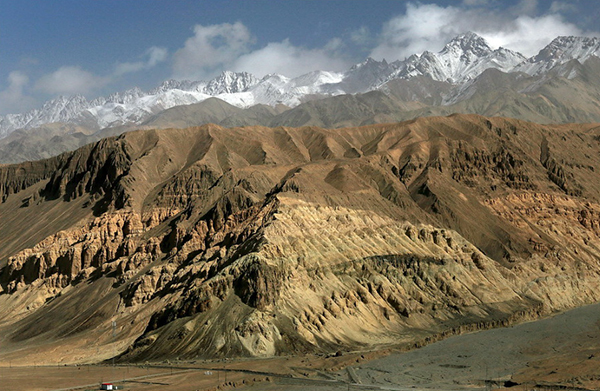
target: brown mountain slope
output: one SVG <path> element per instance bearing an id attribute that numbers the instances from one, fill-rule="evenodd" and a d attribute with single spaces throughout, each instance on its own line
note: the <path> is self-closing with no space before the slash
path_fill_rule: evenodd
<path id="1" fill-rule="evenodd" d="M 382 86 L 381 91 L 394 98 L 402 102 L 420 102 L 429 106 L 435 106 L 443 104 L 443 97 L 452 91 L 453 85 L 449 83 L 434 80 L 428 77 L 419 76 L 409 79 L 393 79 Z"/>
<path id="2" fill-rule="evenodd" d="M 0 139 L 0 163 L 27 161 L 28 160 L 37 160 L 50 157 L 55 156 L 65 151 L 74 150 L 87 143 L 98 140 L 94 135 L 94 130 L 71 124 L 56 123 L 52 123 L 33 129 L 21 129 L 14 132 L 4 138 Z"/>
<path id="3" fill-rule="evenodd" d="M 405 114 L 427 106 L 418 99 L 412 99 L 405 101 L 397 99 L 393 96 L 389 96 L 380 91 L 372 91 L 364 94 L 335 96 L 330 98 L 311 101 L 284 112 L 269 121 L 269 126 L 290 126 L 294 127 L 305 126 L 315 126 L 331 128 L 338 128 L 352 126 L 358 126 L 368 124 L 394 122 L 411 118 Z"/>
<path id="4" fill-rule="evenodd" d="M 600 276 L 600 178 L 599 131 L 597 125 L 543 126 L 515 120 L 456 114 L 392 124 L 330 130 L 318 128 L 223 128 L 213 125 L 197 128 L 139 131 L 104 140 L 48 160 L 0 167 L 0 332 L 1 356 L 13 362 L 87 362 L 122 354 L 121 359 L 144 360 L 172 357 L 256 356 L 366 348 L 415 341 L 467 324 L 483 327 L 599 300 Z M 112 341 L 110 322 L 117 321 L 118 337 Z"/>
<path id="5" fill-rule="evenodd" d="M 218 124 L 224 126 L 249 126 L 262 125 L 283 111 L 290 109 L 286 106 L 273 107 L 264 105 L 259 105 L 253 106 L 247 109 L 242 109 L 229 104 L 217 98 L 210 98 L 194 105 L 177 106 L 159 113 L 145 121 L 142 125 L 147 127 L 156 128 L 182 128 L 210 123 Z"/>
<path id="6" fill-rule="evenodd" d="M 575 60 L 556 67 L 544 75 L 532 77 L 522 73 L 506 73 L 493 69 L 488 69 L 475 79 L 463 85 L 456 86 L 422 77 L 405 80 L 392 80 L 381 87 L 379 91 L 373 91 L 363 94 L 334 96 L 328 98 L 311 100 L 291 109 L 282 105 L 275 107 L 259 105 L 245 109 L 240 109 L 216 98 L 211 98 L 198 104 L 175 107 L 156 114 L 139 126 L 128 125 L 114 128 L 107 128 L 90 135 L 86 132 L 66 130 L 69 126 L 56 124 L 15 133 L 8 139 L 0 140 L 0 162 L 7 163 L 45 158 L 67 150 L 71 150 L 88 143 L 136 129 L 143 129 L 197 126 L 212 123 L 228 127 L 261 125 L 266 126 L 314 126 L 335 128 L 401 121 L 424 116 L 449 115 L 453 113 L 473 113 L 488 116 L 502 116 L 543 123 L 600 122 L 600 59 L 593 57 L 582 64 Z"/>
<path id="7" fill-rule="evenodd" d="M 98 141 L 103 138 L 115 136 L 133 130 L 171 128 L 183 128 L 211 123 L 228 127 L 265 125 L 274 117 L 289 109 L 287 106 L 281 105 L 274 107 L 263 105 L 257 105 L 244 109 L 233 106 L 217 98 L 210 98 L 197 104 L 178 106 L 163 111 L 149 118 L 140 125 L 125 125 L 93 131 L 82 127 L 69 124 L 55 123 L 46 125 L 33 129 L 19 130 L 0 140 L 0 163 L 12 163 L 30 160 L 37 160 L 51 157 L 66 151 L 72 151 L 86 144 Z"/>
<path id="8" fill-rule="evenodd" d="M 314 96 L 310 100 L 291 109 L 281 105 L 274 107 L 259 105 L 244 109 L 238 108 L 216 98 L 211 98 L 197 104 L 176 107 L 157 113 L 140 125 L 128 125 L 104 129 L 91 134 L 89 130 L 81 129 L 75 131 L 71 125 L 53 124 L 37 129 L 16 132 L 6 139 L 0 140 L 0 163 L 9 163 L 46 158 L 67 150 L 72 150 L 87 143 L 136 129 L 143 129 L 199 126 L 210 122 L 226 127 L 249 126 L 314 126 L 335 128 L 402 121 L 418 117 L 448 115 L 453 113 L 476 114 L 487 116 L 502 116 L 543 123 L 600 122 L 600 59 L 593 56 L 583 64 L 574 60 L 556 67 L 541 76 L 529 76 L 523 73 L 504 73 L 495 69 L 489 69 L 473 80 L 461 85 L 453 85 L 423 77 L 417 77 L 407 80 L 395 79 L 381 86 L 379 90 L 362 94 L 334 96 L 325 98 Z"/>

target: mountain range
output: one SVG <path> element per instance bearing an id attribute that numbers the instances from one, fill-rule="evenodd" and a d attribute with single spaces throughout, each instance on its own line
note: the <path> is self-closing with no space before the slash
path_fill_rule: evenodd
<path id="1" fill-rule="evenodd" d="M 295 78 L 272 74 L 259 79 L 248 73 L 223 72 L 220 76 L 207 82 L 169 80 L 153 90 L 146 92 L 136 88 L 89 101 L 82 96 L 60 97 L 47 102 L 42 107 L 23 114 L 10 114 L 0 118 L 0 139 L 19 129 L 31 129 L 55 122 L 67 123 L 88 129 L 89 134 L 102 129 L 133 125 L 143 125 L 145 121 L 169 108 L 199 103 L 211 97 L 216 97 L 236 107 L 245 109 L 257 105 L 296 107 L 312 100 L 347 94 L 360 94 L 372 91 L 382 91 L 388 94 L 404 82 L 415 81 L 409 93 L 405 91 L 400 100 L 406 104 L 395 111 L 408 111 L 428 105 L 443 108 L 466 101 L 473 96 L 473 86 L 485 71 L 496 70 L 509 75 L 513 78 L 539 78 L 517 92 L 526 93 L 546 82 L 552 73 L 569 80 L 580 76 L 576 67 L 566 65 L 574 61 L 583 64 L 600 53 L 600 43 L 597 38 L 575 37 L 558 37 L 531 59 L 505 48 L 492 49 L 483 38 L 473 33 L 466 33 L 454 38 L 438 53 L 426 51 L 395 62 L 377 61 L 370 58 L 344 72 L 315 71 Z M 475 111 L 480 114 L 491 114 Z"/>
<path id="2" fill-rule="evenodd" d="M 272 356 L 369 350 L 399 345 L 417 346 L 453 333 L 504 325 L 600 300 L 600 126 L 596 124 L 541 125 L 512 119 L 457 114 L 446 117 L 420 118 L 404 122 L 337 129 L 253 126 L 226 128 L 211 124 L 199 127 L 131 131 L 43 160 L 0 167 L 0 359 L 13 365 L 87 363 L 112 358 L 138 362 L 183 359 Z"/>
<path id="3" fill-rule="evenodd" d="M 292 79 L 276 74 L 259 79 L 250 74 L 227 72 L 208 82 L 170 80 L 148 93 L 137 88 L 90 101 L 80 96 L 58 98 L 29 113 L 1 117 L 0 164 L 0 180 L 0 360 L 18 365 L 95 363 L 107 359 L 126 362 L 320 354 L 324 360 L 347 353 L 414 347 L 454 334 L 532 319 L 600 300 L 600 43 L 596 38 L 560 37 L 530 59 L 504 48 L 492 49 L 481 37 L 469 32 L 453 39 L 438 53 L 427 52 L 390 63 L 369 59 L 341 73 L 317 71 Z"/>

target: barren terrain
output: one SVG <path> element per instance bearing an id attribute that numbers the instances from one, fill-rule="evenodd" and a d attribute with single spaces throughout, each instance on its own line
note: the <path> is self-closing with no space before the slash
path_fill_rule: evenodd
<path id="1" fill-rule="evenodd" d="M 126 389 L 160 390 L 166 387 L 171 391 L 227 389 L 241 389 L 274 391 L 295 390 L 318 390 L 371 389 L 375 390 L 442 389 L 449 390 L 510 388 L 514 390 L 525 390 L 542 387 L 569 389 L 598 389 L 600 378 L 597 373 L 600 350 L 600 303 L 579 308 L 544 319 L 501 328 L 454 336 L 418 349 L 402 352 L 396 349 L 367 352 L 345 353 L 341 355 L 314 355 L 279 357 L 268 359 L 254 359 L 166 362 L 113 366 L 109 365 L 1 367 L 0 375 L 4 391 L 22 390 L 47 391 L 62 389 L 98 389 L 93 386 L 103 381 L 112 381 Z"/>
<path id="2" fill-rule="evenodd" d="M 0 360 L 17 365 L 89 364 L 115 357 L 118 363 L 280 356 L 378 350 L 398 346 L 419 346 L 450 335 L 502 326 L 599 301 L 600 297 L 600 135 L 596 124 L 549 126 L 508 119 L 455 115 L 346 129 L 248 127 L 227 129 L 212 125 L 197 128 L 136 131 L 101 141 L 51 159 L 0 167 Z"/>

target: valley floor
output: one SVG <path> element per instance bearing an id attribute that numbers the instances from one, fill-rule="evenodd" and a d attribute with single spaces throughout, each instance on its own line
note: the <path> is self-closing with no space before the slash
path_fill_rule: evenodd
<path id="1" fill-rule="evenodd" d="M 600 385 L 600 303 L 562 313 L 550 318 L 509 327 L 452 337 L 417 350 L 403 353 L 386 352 L 348 353 L 338 357 L 312 356 L 246 360 L 227 360 L 203 362 L 160 363 L 113 367 L 109 365 L 73 366 L 49 366 L 11 367 L 9 363 L 0 363 L 0 381 L 4 391 L 30 390 L 34 391 L 83 390 L 98 389 L 100 382 L 113 381 L 128 390 L 210 390 L 239 388 L 272 391 L 295 390 L 426 390 L 450 390 L 502 388 L 509 380 L 516 391 L 543 387 L 569 389 L 597 389 Z"/>

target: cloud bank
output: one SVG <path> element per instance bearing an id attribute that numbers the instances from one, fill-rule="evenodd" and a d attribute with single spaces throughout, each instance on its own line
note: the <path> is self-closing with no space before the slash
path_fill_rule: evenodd
<path id="1" fill-rule="evenodd" d="M 241 56 L 249 52 L 250 46 L 255 40 L 248 30 L 240 21 L 233 24 L 227 23 L 207 26 L 199 25 L 194 26 L 194 35 L 186 40 L 184 47 L 175 52 L 173 60 L 174 75 L 178 78 L 195 78 L 210 74 L 227 67 Z"/>
<path id="2" fill-rule="evenodd" d="M 272 42 L 261 48 L 251 48 L 256 40 L 245 25 L 240 22 L 232 24 L 227 23 L 205 26 L 197 24 L 194 28 L 194 35 L 186 40 L 185 45 L 174 53 L 173 64 L 174 77 L 178 79 L 210 79 L 224 70 L 243 71 L 251 73 L 259 77 L 272 73 L 280 73 L 292 77 L 300 75 L 316 69 L 336 70 L 345 68 L 348 64 L 342 57 L 338 51 L 341 43 L 340 39 L 333 39 L 321 48 L 309 49 L 294 45 L 287 39 L 280 42 Z"/>
<path id="3" fill-rule="evenodd" d="M 287 40 L 275 43 L 270 43 L 263 48 L 251 52 L 239 57 L 231 65 L 231 69 L 235 71 L 246 71 L 261 77 L 267 74 L 276 73 L 283 74 L 289 77 L 296 77 L 314 70 L 342 70 L 347 68 L 350 64 L 336 51 L 341 44 L 339 40 L 335 39 L 321 48 L 311 49 L 295 46 Z"/>
<path id="4" fill-rule="evenodd" d="M 27 75 L 19 71 L 12 71 L 7 78 L 8 85 L 6 89 L 0 92 L 0 112 L 10 113 L 11 112 L 17 112 L 26 108 L 26 110 L 31 108 L 35 105 L 36 101 L 33 97 L 29 96 L 24 93 L 24 88 L 29 84 L 29 79 Z"/>
<path id="5" fill-rule="evenodd" d="M 38 79 L 34 86 L 36 90 L 52 95 L 65 94 L 63 95 L 81 94 L 85 95 L 97 90 L 113 82 L 118 78 L 124 75 L 152 68 L 163 62 L 167 59 L 168 53 L 166 48 L 153 46 L 146 50 L 142 56 L 140 61 L 117 63 L 111 73 L 103 76 L 97 75 L 78 66 L 64 66 L 51 73 L 45 75 Z"/>
<path id="6" fill-rule="evenodd" d="M 143 57 L 143 61 L 119 63 L 117 64 L 113 73 L 113 76 L 121 76 L 125 74 L 130 73 L 138 72 L 142 70 L 149 69 L 154 67 L 160 63 L 164 62 L 168 57 L 168 52 L 166 48 L 158 47 L 154 46 L 145 51 Z"/>
<path id="7" fill-rule="evenodd" d="M 107 84 L 108 79 L 103 77 L 97 76 L 76 66 L 63 66 L 57 70 L 40 78 L 35 85 L 36 89 L 49 94 L 64 94 L 68 95 L 77 94 L 86 94 Z"/>
<path id="8" fill-rule="evenodd" d="M 23 112 L 36 106 L 39 100 L 33 97 L 36 92 L 53 96 L 61 95 L 90 94 L 114 82 L 125 75 L 153 68 L 168 59 L 168 52 L 166 48 L 153 46 L 146 50 L 140 57 L 140 61 L 117 63 L 111 73 L 104 75 L 97 75 L 78 66 L 63 66 L 51 72 L 40 77 L 31 86 L 29 78 L 25 72 L 17 70 L 10 73 L 7 79 L 7 87 L 0 92 L 0 115 L 3 114 Z"/>
<path id="9" fill-rule="evenodd" d="M 434 4 L 408 3 L 406 13 L 393 18 L 384 25 L 377 45 L 369 54 L 376 59 L 398 60 L 423 51 L 439 51 L 450 40 L 457 35 L 469 31 L 475 32 L 485 38 L 492 47 L 496 48 L 501 46 L 520 52 L 528 57 L 532 56 L 559 35 L 591 35 L 565 20 L 560 13 L 564 8 L 562 3 L 554 2 L 547 14 L 535 16 L 538 1 L 526 0 L 502 12 L 485 6 L 489 2 L 484 0 L 464 0 L 462 6 L 441 6 Z"/>
<path id="10" fill-rule="evenodd" d="M 348 34 L 346 42 L 337 37 L 321 48 L 306 48 L 295 45 L 286 39 L 280 42 L 271 42 L 260 48 L 253 47 L 255 39 L 246 26 L 239 22 L 205 26 L 196 24 L 194 33 L 174 55 L 173 76 L 179 79 L 209 79 L 224 70 L 247 71 L 259 77 L 271 73 L 279 73 L 292 77 L 315 70 L 345 70 L 353 63 L 339 50 L 352 45 L 368 49 L 369 55 L 375 59 L 398 60 L 427 50 L 437 52 L 454 37 L 469 30 L 483 36 L 493 48 L 504 47 L 520 52 L 528 57 L 533 56 L 553 39 L 560 35 L 593 35 L 566 21 L 561 13 L 572 9 L 572 4 L 555 0 L 544 15 L 538 13 L 539 5 L 537 0 L 523 0 L 509 8 L 500 8 L 501 3 L 496 0 L 463 0 L 458 6 L 442 6 L 432 3 L 408 2 L 405 13 L 392 18 L 383 25 L 379 33 L 373 33 L 363 26 Z"/>

